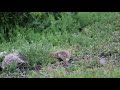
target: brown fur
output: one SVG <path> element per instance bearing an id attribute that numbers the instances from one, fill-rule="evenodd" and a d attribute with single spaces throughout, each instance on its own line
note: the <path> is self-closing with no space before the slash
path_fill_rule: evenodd
<path id="1" fill-rule="evenodd" d="M 50 51 L 50 56 L 51 56 L 55 58 L 63 60 L 65 64 L 67 64 L 71 57 L 71 52 L 67 50 L 57 50 L 59 51 L 51 52 Z"/>

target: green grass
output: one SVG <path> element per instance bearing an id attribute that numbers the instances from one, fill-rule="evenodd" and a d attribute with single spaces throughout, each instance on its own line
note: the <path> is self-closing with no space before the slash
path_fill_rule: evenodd
<path id="1" fill-rule="evenodd" d="M 79 61 L 75 62 L 75 64 L 71 65 L 66 69 L 62 67 L 62 68 L 57 69 L 53 70 L 47 70 L 46 68 L 43 70 L 38 71 L 40 72 L 31 71 L 27 70 L 27 77 L 30 78 L 47 78 L 45 77 L 54 78 L 114 78 L 114 77 L 118 78 L 120 77 L 119 64 L 115 64 L 107 63 L 107 65 L 103 67 L 99 65 L 98 59 L 98 55 L 103 52 L 107 53 L 108 52 L 112 54 L 112 55 L 116 54 L 120 55 L 120 37 L 118 34 L 117 36 L 112 34 L 115 30 L 116 31 L 120 32 L 120 24 L 119 26 L 120 20 L 120 14 L 116 12 L 81 12 L 74 14 L 70 12 L 64 12 L 66 13 L 61 13 L 61 17 L 60 17 L 56 20 L 53 15 L 49 15 L 47 23 L 49 22 L 51 24 L 41 32 L 38 31 L 42 29 L 38 27 L 30 28 L 29 26 L 23 27 L 17 26 L 17 24 L 15 28 L 17 33 L 17 36 L 12 38 L 10 42 L 4 42 L 0 44 L 0 50 L 3 51 L 11 52 L 12 48 L 20 51 L 27 56 L 29 64 L 32 66 L 36 63 L 41 64 L 45 67 L 47 67 L 47 65 L 56 61 L 57 60 L 49 56 L 49 52 L 54 50 L 61 49 L 71 49 L 71 48 L 75 51 L 74 56 L 79 57 Z M 5 77 L 8 73 L 8 71 L 2 71 L 0 77 Z M 92 57 L 88 59 L 90 60 L 82 59 L 81 58 L 81 57 L 86 55 L 87 54 Z M 13 78 L 16 74 L 16 72 L 11 72 L 13 76 Z M 80 28 L 82 28 L 82 31 L 79 31 Z M 115 58 L 112 59 L 115 60 Z M 109 62 L 109 57 L 108 60 Z"/>

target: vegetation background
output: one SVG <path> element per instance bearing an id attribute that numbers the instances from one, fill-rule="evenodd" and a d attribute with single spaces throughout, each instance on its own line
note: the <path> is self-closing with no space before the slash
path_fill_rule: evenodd
<path id="1" fill-rule="evenodd" d="M 26 70 L 26 77 L 29 78 L 46 78 L 44 77 L 53 78 L 107 78 L 120 77 L 120 62 L 119 64 L 120 58 L 120 13 L 118 12 L 0 12 L 0 51 L 3 52 L 1 51 L 11 52 L 13 49 L 18 50 L 24 54 L 28 59 L 29 64 L 32 66 L 35 64 L 41 64 L 45 67 L 50 64 L 55 62 L 56 60 L 53 58 L 49 56 L 49 52 L 54 50 L 61 49 L 72 49 L 74 53 L 73 54 L 74 57 L 78 60 L 73 64 L 67 67 L 67 71 L 66 69 L 62 67 L 58 69 L 50 70 L 45 69 L 38 72 L 34 71 Z M 10 77 L 19 77 L 19 73 L 15 72 L 15 71 L 12 67 L 12 70 L 9 66 L 9 68 L 0 72 L 0 76 L 1 78 Z M 98 56 L 102 53 L 104 53 L 108 55 L 106 59 L 108 63 L 104 66 L 99 65 L 99 60 Z"/>

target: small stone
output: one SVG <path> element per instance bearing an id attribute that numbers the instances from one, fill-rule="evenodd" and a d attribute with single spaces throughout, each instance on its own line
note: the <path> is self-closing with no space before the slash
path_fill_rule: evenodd
<path id="1" fill-rule="evenodd" d="M 40 65 L 35 64 L 34 67 L 35 70 L 38 71 L 42 69 L 42 66 Z"/>
<path id="2" fill-rule="evenodd" d="M 100 64 L 105 65 L 106 63 L 106 61 L 105 56 L 101 56 L 100 59 Z"/>

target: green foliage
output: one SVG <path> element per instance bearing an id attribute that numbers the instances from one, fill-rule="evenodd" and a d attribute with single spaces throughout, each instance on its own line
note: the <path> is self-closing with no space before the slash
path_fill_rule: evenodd
<path id="1" fill-rule="evenodd" d="M 14 61 L 10 64 L 6 65 L 4 71 L 2 72 L 6 71 L 4 72 L 15 72 L 17 67 L 17 63 Z"/>
<path id="2" fill-rule="evenodd" d="M 12 28 L 12 26 L 14 26 L 18 24 L 22 25 L 27 21 L 28 16 L 26 15 L 29 13 L 17 12 L 1 12 L 0 15 L 0 22 L 1 26 L 2 26 L 6 28 Z M 24 23 L 23 22 L 24 20 Z"/>
<path id="3" fill-rule="evenodd" d="M 1 42 L 6 40 L 10 40 L 8 39 L 12 38 L 13 35 L 15 35 L 15 31 L 14 27 L 17 25 L 18 25 L 22 26 L 20 25 L 24 26 L 29 20 L 29 16 L 30 17 L 28 12 L 1 12 L 0 15 L 0 30 L 1 28 L 0 33 L 0 40 Z"/>

